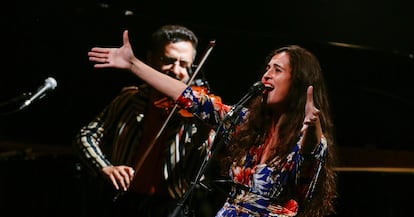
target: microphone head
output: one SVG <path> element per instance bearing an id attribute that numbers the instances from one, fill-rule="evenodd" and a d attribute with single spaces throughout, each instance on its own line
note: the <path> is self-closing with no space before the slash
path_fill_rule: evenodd
<path id="1" fill-rule="evenodd" d="M 255 82 L 252 86 L 251 85 L 250 91 L 256 92 L 260 92 L 264 90 L 265 89 L 265 85 L 260 81 Z"/>
<path id="2" fill-rule="evenodd" d="M 51 90 L 55 89 L 57 85 L 57 81 L 52 77 L 48 77 L 45 81 L 46 86 L 48 86 Z"/>

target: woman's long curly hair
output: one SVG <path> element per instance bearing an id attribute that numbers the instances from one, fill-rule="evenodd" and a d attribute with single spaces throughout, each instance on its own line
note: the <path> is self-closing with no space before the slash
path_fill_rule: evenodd
<path id="1" fill-rule="evenodd" d="M 274 143 L 269 161 L 278 156 L 284 157 L 290 152 L 298 140 L 305 116 L 305 106 L 307 97 L 306 93 L 308 86 L 312 85 L 314 89 L 313 93 L 315 106 L 321 111 L 320 118 L 323 133 L 328 142 L 328 153 L 324 167 L 320 174 L 318 183 L 315 190 L 312 200 L 301 205 L 298 216 L 320 217 L 335 213 L 334 204 L 334 200 L 337 196 L 336 187 L 336 174 L 334 170 L 334 166 L 336 161 L 334 147 L 335 143 L 334 138 L 334 127 L 330 111 L 329 99 L 322 71 L 318 60 L 311 52 L 297 45 L 291 45 L 280 48 L 269 53 L 265 63 L 267 64 L 273 56 L 279 53 L 284 52 L 288 53 L 290 60 L 290 64 L 292 71 L 292 82 L 285 107 L 284 112 L 281 116 L 277 115 L 263 103 L 263 97 L 258 97 L 251 102 L 247 119 L 237 130 L 237 135 L 234 136 L 228 147 L 229 155 L 224 159 L 227 167 L 233 162 L 241 160 L 249 149 L 254 145 L 259 145 L 263 143 L 267 133 L 274 126 L 274 122 L 279 121 L 278 130 L 276 139 L 271 139 Z"/>

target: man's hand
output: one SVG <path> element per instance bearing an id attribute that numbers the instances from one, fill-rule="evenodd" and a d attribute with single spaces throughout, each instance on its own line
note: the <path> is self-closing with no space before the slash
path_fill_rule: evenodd
<path id="1" fill-rule="evenodd" d="M 128 166 L 124 166 L 120 165 L 122 166 L 113 166 L 103 167 L 102 172 L 109 178 L 116 190 L 120 190 L 120 186 L 125 192 L 127 190 L 134 176 L 134 169 Z"/>

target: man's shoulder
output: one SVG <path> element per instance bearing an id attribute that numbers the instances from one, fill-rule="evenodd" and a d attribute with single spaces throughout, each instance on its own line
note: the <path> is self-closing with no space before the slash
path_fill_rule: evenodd
<path id="1" fill-rule="evenodd" d="M 135 93 L 139 91 L 137 90 L 141 89 L 137 86 L 125 86 L 127 87 L 123 87 L 120 92 L 123 93 Z"/>
<path id="2" fill-rule="evenodd" d="M 127 102 L 135 101 L 140 102 L 144 102 L 148 100 L 149 92 L 148 88 L 145 86 L 141 85 L 139 86 L 127 86 L 123 87 L 117 96 L 115 100 L 117 102 L 123 104 Z"/>
<path id="3" fill-rule="evenodd" d="M 121 95 L 134 95 L 139 93 L 141 95 L 147 95 L 148 91 L 148 87 L 145 85 L 142 85 L 138 86 L 126 86 L 121 89 L 120 94 Z"/>
<path id="4" fill-rule="evenodd" d="M 125 92 L 132 91 L 130 92 L 143 91 L 148 91 L 149 89 L 149 85 L 148 85 L 144 83 L 144 84 L 137 85 L 133 85 L 127 86 L 122 87 L 121 92 Z"/>

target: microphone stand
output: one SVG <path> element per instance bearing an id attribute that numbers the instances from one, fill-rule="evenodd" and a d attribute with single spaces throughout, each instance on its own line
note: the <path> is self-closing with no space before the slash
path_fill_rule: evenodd
<path id="1" fill-rule="evenodd" d="M 0 114 L 3 115 L 7 115 L 15 113 L 23 109 L 21 106 L 19 107 L 16 106 L 16 102 L 20 104 L 25 102 L 32 94 L 31 92 L 27 93 L 24 93 L 12 98 L 5 102 L 1 102 L 0 105 L 0 109 L 3 110 L 4 108 L 5 112 L 2 111 Z M 17 108 L 12 108 L 14 106 Z M 5 111 L 8 110 L 10 111 Z M 11 107 L 11 111 L 10 109 Z"/>
<path id="2" fill-rule="evenodd" d="M 197 185 L 199 185 L 201 179 L 208 167 L 215 154 L 221 147 L 223 143 L 223 140 L 219 140 L 219 142 L 216 142 L 217 134 L 218 133 L 219 135 L 222 131 L 226 133 L 219 137 L 222 138 L 228 133 L 226 129 L 223 129 L 223 122 L 222 121 L 216 129 L 216 135 L 214 135 L 212 145 L 210 149 L 206 155 L 198 171 L 196 176 L 188 189 L 181 198 L 176 207 L 172 213 L 169 217 L 176 217 L 181 210 L 183 206 L 186 202 L 191 193 L 192 193 Z"/>

